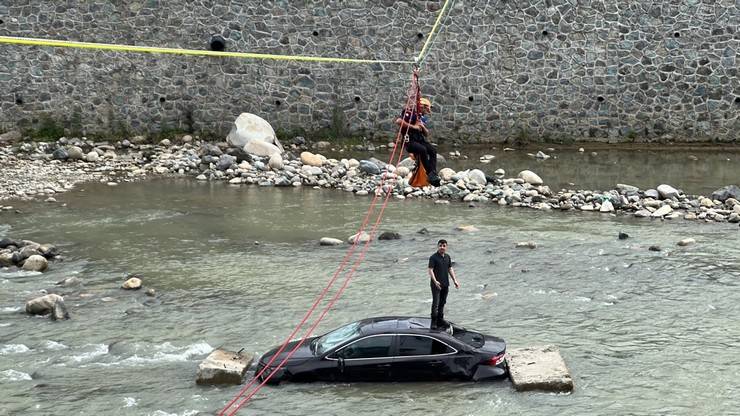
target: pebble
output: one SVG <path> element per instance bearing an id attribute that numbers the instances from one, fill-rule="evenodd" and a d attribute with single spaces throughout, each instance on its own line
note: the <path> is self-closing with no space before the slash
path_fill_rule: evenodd
<path id="1" fill-rule="evenodd" d="M 225 150 L 213 144 L 199 141 L 179 145 L 163 141 L 157 146 L 145 144 L 143 138 L 132 138 L 124 146 L 122 141 L 117 147 L 101 145 L 95 150 L 83 153 L 84 144 L 76 139 L 66 139 L 53 143 L 25 143 L 29 154 L 17 153 L 9 147 L 0 147 L 0 165 L 5 170 L 0 177 L 0 201 L 10 199 L 33 199 L 54 201 L 56 193 L 68 191 L 78 184 L 93 181 L 115 186 L 124 180 L 141 179 L 153 174 L 191 176 L 200 181 L 218 180 L 233 184 L 254 184 L 262 186 L 285 186 L 341 189 L 361 196 L 374 194 L 381 179 L 386 182 L 380 195 L 390 193 L 395 199 L 416 198 L 430 198 L 437 204 L 448 204 L 454 201 L 462 201 L 468 204 L 493 204 L 543 210 L 573 210 L 628 214 L 638 217 L 699 219 L 716 222 L 740 222 L 740 206 L 733 197 L 723 201 L 695 195 L 686 195 L 666 184 L 643 192 L 631 185 L 617 184 L 615 189 L 599 192 L 568 189 L 552 192 L 542 184 L 546 182 L 532 170 L 524 170 L 518 174 L 519 178 L 505 178 L 506 172 L 501 168 L 494 169 L 494 179 L 475 169 L 456 172 L 449 168 L 440 169 L 442 186 L 418 188 L 410 187 L 406 178 L 409 173 L 407 159 L 397 167 L 376 160 L 328 159 L 324 155 L 305 152 L 299 158 L 286 152 L 281 159 L 258 157 L 236 164 L 231 157 L 223 158 Z M 49 163 L 53 151 L 63 146 L 70 157 L 65 161 L 59 160 Z M 222 158 L 233 162 L 220 171 L 216 166 Z M 480 160 L 495 161 L 494 155 L 486 154 Z M 76 159 L 98 160 L 95 164 L 82 162 Z M 549 155 L 541 151 L 535 156 L 542 159 Z M 2 210 L 12 211 L 12 206 L 2 206 Z M 596 195 L 610 195 L 606 200 Z M 463 158 L 456 150 L 454 156 Z M 503 151 L 515 151 L 508 147 Z"/>

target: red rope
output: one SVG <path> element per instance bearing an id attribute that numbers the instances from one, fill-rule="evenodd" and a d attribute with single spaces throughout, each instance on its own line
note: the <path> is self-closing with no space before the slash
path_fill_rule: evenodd
<path id="1" fill-rule="evenodd" d="M 345 256 L 342 262 L 326 286 L 314 302 L 301 321 L 286 339 L 278 350 L 260 372 L 253 377 L 251 381 L 220 411 L 219 416 L 223 416 L 268 369 L 279 355 L 284 351 L 288 344 L 308 319 L 336 281 L 339 275 L 343 270 L 358 244 L 359 238 L 367 224 L 378 198 L 383 191 L 385 181 L 388 175 L 386 171 L 382 177 L 365 217 L 352 245 Z M 357 268 L 364 258 L 374 237 L 392 193 L 390 189 L 386 193 L 381 209 L 371 231 L 370 238 L 365 244 L 359 256 L 339 289 L 316 320 L 297 344 L 270 374 L 266 376 L 260 384 L 242 399 L 228 415 L 233 416 L 242 407 L 278 372 L 300 347 L 320 323 L 342 294 L 348 285 Z M 406 109 L 411 108 L 412 114 L 417 112 L 419 97 L 418 78 L 416 73 L 413 74 L 411 86 L 408 91 Z M 396 153 L 400 146 L 401 128 L 399 128 L 394 144 L 394 148 L 390 156 L 389 163 L 393 164 Z M 402 151 L 398 151 L 398 161 L 400 162 L 402 155 Z M 416 97 L 412 102 L 412 95 Z"/>

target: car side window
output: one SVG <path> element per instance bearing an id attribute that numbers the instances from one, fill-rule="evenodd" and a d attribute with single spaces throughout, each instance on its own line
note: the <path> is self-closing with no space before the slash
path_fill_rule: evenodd
<path id="1" fill-rule="evenodd" d="M 372 336 L 357 341 L 343 348 L 337 352 L 336 356 L 340 358 L 347 359 L 374 358 L 386 357 L 390 356 L 391 346 L 392 346 L 393 336 Z"/>
<path id="2" fill-rule="evenodd" d="M 433 338 L 423 336 L 401 335 L 399 338 L 399 356 L 432 355 L 452 353 L 455 351 L 445 344 Z"/>

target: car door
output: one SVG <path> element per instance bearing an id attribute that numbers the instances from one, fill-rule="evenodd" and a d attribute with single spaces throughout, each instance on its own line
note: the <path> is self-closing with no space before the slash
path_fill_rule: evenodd
<path id="1" fill-rule="evenodd" d="M 386 381 L 390 380 L 394 348 L 394 335 L 370 335 L 352 342 L 340 348 L 328 357 L 328 359 L 337 361 L 340 379 L 347 381 Z"/>
<path id="2" fill-rule="evenodd" d="M 454 361 L 457 351 L 449 345 L 433 337 L 419 334 L 398 334 L 396 357 L 393 362 L 392 371 L 395 379 L 401 381 L 418 381 L 441 380 L 453 378 L 456 373 Z"/>

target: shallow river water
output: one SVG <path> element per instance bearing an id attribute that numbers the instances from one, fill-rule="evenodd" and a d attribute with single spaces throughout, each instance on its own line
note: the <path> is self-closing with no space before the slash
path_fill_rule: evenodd
<path id="1" fill-rule="evenodd" d="M 319 328 L 320 333 L 359 318 L 392 314 L 427 315 L 431 301 L 425 266 L 438 238 L 446 238 L 463 287 L 449 295 L 447 315 L 451 321 L 505 338 L 510 348 L 549 343 L 558 345 L 573 375 L 576 388 L 572 394 L 516 393 L 509 382 L 412 384 L 288 384 L 264 389 L 240 415 L 492 415 L 737 414 L 740 401 L 740 230 L 737 225 L 642 220 L 591 213 L 542 212 L 486 205 L 468 209 L 466 204 L 435 205 L 430 201 L 392 200 L 380 231 L 399 231 L 402 240 L 375 242 L 344 296 Z M 42 275 L 0 270 L 0 415 L 177 415 L 214 414 L 238 391 L 239 387 L 199 387 L 194 382 L 197 364 L 213 348 L 220 346 L 261 354 L 288 334 L 337 267 L 347 247 L 318 247 L 317 239 L 327 236 L 345 239 L 355 231 L 371 199 L 334 190 L 275 189 L 173 180 L 163 180 L 108 187 L 91 183 L 58 198 L 59 204 L 14 205 L 26 214 L 0 213 L 0 235 L 58 244 L 66 258 Z M 26 299 L 70 275 L 83 279 L 83 289 L 65 289 L 72 319 L 61 323 L 27 316 L 20 311 Z M 145 286 L 157 289 L 157 299 L 117 289 L 126 273 L 142 273 Z M 453 230 L 460 224 L 474 224 L 480 231 L 464 233 Z M 537 249 L 515 249 L 516 241 L 536 241 Z M 686 236 L 697 239 L 695 246 L 677 247 L 675 243 Z M 662 246 L 662 252 L 647 251 L 653 243 Z M 618 241 L 620 230 L 632 237 Z M 80 299 L 79 292 L 95 295 Z M 427 236 L 416 232 L 427 227 Z"/>

